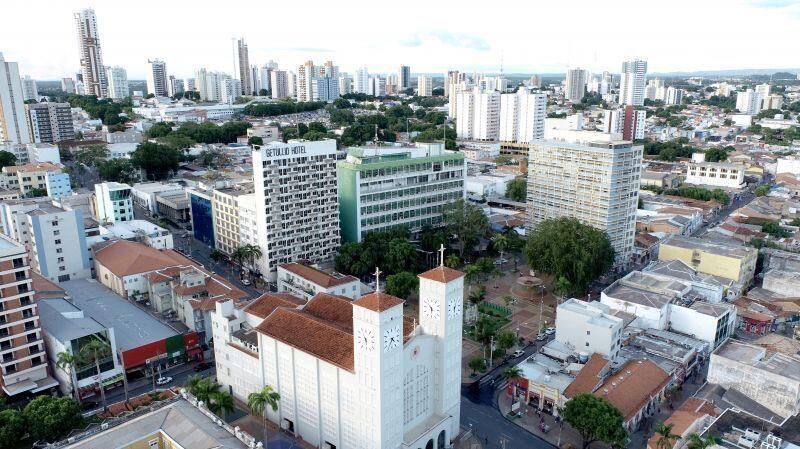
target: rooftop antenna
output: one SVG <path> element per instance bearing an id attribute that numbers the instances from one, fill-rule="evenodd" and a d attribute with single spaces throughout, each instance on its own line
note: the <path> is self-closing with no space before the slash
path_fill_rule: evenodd
<path id="1" fill-rule="evenodd" d="M 376 278 L 376 293 L 379 293 L 380 291 L 380 275 L 382 272 L 378 269 L 380 268 L 376 266 L 375 276 Z"/>

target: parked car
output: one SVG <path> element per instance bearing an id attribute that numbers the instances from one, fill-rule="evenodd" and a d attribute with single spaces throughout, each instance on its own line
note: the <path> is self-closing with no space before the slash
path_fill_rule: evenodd
<path id="1" fill-rule="evenodd" d="M 211 368 L 211 364 L 207 362 L 201 362 L 194 366 L 194 368 L 195 372 L 199 372 Z"/>
<path id="2" fill-rule="evenodd" d="M 244 279 L 240 282 L 244 285 L 247 286 L 251 285 L 251 281 L 247 279 Z"/>
<path id="3" fill-rule="evenodd" d="M 546 338 L 546 334 L 542 333 L 539 333 L 537 336 L 536 340 L 539 341 L 544 341 Z"/>
<path id="4" fill-rule="evenodd" d="M 163 377 L 164 376 L 160 377 L 156 380 L 156 385 L 162 386 L 172 382 L 173 378 L 169 376 Z"/>
<path id="5" fill-rule="evenodd" d="M 519 357 L 523 355 L 524 355 L 524 351 L 518 349 L 511 355 L 515 358 Z"/>
<path id="6" fill-rule="evenodd" d="M 556 331 L 556 329 L 552 327 L 548 327 L 545 332 L 547 336 L 554 334 Z"/>

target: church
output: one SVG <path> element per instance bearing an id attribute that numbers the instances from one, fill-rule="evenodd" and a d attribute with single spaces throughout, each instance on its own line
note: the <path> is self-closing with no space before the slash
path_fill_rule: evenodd
<path id="1" fill-rule="evenodd" d="M 419 317 L 404 317 L 403 300 L 380 291 L 379 271 L 376 291 L 356 299 L 320 293 L 306 301 L 288 293 L 270 293 L 246 303 L 234 304 L 233 300 L 217 302 L 212 318 L 218 381 L 238 399 L 246 402 L 248 394 L 270 384 L 281 396 L 278 411 L 268 410 L 267 418 L 316 447 L 334 449 L 448 449 L 459 431 L 462 339 L 463 273 L 441 265 L 419 275 Z"/>

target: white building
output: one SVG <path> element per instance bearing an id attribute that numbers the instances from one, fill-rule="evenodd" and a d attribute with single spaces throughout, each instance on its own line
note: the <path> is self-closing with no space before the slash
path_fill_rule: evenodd
<path id="1" fill-rule="evenodd" d="M 369 94 L 370 94 L 376 97 L 381 97 L 386 96 L 386 79 L 378 76 L 374 76 L 370 78 Z"/>
<path id="2" fill-rule="evenodd" d="M 417 96 L 432 96 L 433 84 L 433 80 L 431 76 L 425 75 L 419 75 L 417 78 Z"/>
<path id="3" fill-rule="evenodd" d="M 621 345 L 622 330 L 624 326 L 623 320 L 613 315 L 610 308 L 606 305 L 599 302 L 587 302 L 572 298 L 557 306 L 555 325 L 556 331 L 555 339 L 577 353 L 584 353 L 588 356 L 597 353 L 608 359 L 612 359 L 618 356 Z"/>
<path id="4" fill-rule="evenodd" d="M 398 89 L 405 90 L 411 87 L 411 71 L 410 66 L 401 65 L 398 70 Z"/>
<path id="5" fill-rule="evenodd" d="M 0 143 L 25 144 L 32 142 L 27 121 L 24 105 L 24 93 L 17 62 L 6 62 L 0 52 Z"/>
<path id="6" fill-rule="evenodd" d="M 76 93 L 75 79 L 69 77 L 66 77 L 61 79 L 61 90 L 69 94 Z"/>
<path id="7" fill-rule="evenodd" d="M 95 184 L 95 205 L 96 217 L 101 224 L 108 223 L 115 223 L 118 221 L 129 221 L 133 220 L 133 206 L 131 196 L 131 188 L 129 185 L 115 182 L 104 182 Z"/>
<path id="8" fill-rule="evenodd" d="M 646 81 L 647 65 L 646 61 L 638 59 L 628 60 L 623 62 L 620 82 L 620 95 L 619 104 L 638 106 L 644 105 L 644 93 Z"/>
<path id="9" fill-rule="evenodd" d="M 296 88 L 297 101 L 302 102 L 311 101 L 313 97 L 312 84 L 312 80 L 319 75 L 319 67 L 316 67 L 313 62 L 309 60 L 302 65 L 298 66 L 296 81 L 297 90 Z"/>
<path id="10" fill-rule="evenodd" d="M 698 162 L 693 161 L 689 163 L 685 182 L 689 184 L 737 189 L 744 187 L 745 183 L 744 179 L 746 168 L 743 164 L 736 164 L 720 162 L 706 162 L 702 161 Z"/>
<path id="11" fill-rule="evenodd" d="M 421 312 L 418 318 L 403 317 L 403 300 L 380 292 L 370 294 L 353 301 L 320 293 L 301 308 L 296 307 L 303 301 L 286 294 L 265 295 L 244 308 L 235 308 L 232 301 L 218 302 L 212 315 L 218 378 L 220 384 L 230 387 L 235 397 L 242 398 L 266 385 L 272 386 L 281 396 L 277 412 L 267 410 L 267 417 L 286 431 L 301 437 L 313 446 L 362 449 L 447 448 L 459 432 L 463 283 L 463 273 L 441 266 L 420 275 Z"/>
<path id="12" fill-rule="evenodd" d="M 633 252 L 636 215 L 638 200 L 643 147 L 621 139 L 620 135 L 586 131 L 545 130 L 545 140 L 533 142 L 529 155 L 527 228 L 532 229 L 543 220 L 561 217 L 572 217 L 607 233 L 616 252 L 618 264 L 627 264 Z"/>
<path id="13" fill-rule="evenodd" d="M 583 98 L 585 93 L 588 73 L 586 70 L 579 68 L 569 68 L 566 73 L 564 95 L 564 100 L 574 103 L 579 103 Z"/>
<path id="14" fill-rule="evenodd" d="M 159 59 L 155 59 L 153 60 L 148 60 L 149 67 L 147 73 L 147 89 L 149 94 L 152 94 L 158 97 L 167 96 L 169 92 L 167 71 L 165 62 Z"/>
<path id="15" fill-rule="evenodd" d="M 776 175 L 783 173 L 790 173 L 796 176 L 800 176 L 800 158 L 794 157 L 782 157 L 777 159 L 776 172 L 775 170 Z"/>
<path id="16" fill-rule="evenodd" d="M 755 115 L 760 112 L 763 98 L 756 92 L 751 89 L 748 89 L 743 92 L 737 92 L 736 103 L 736 107 L 741 113 L 749 115 Z"/>
<path id="17" fill-rule="evenodd" d="M 274 99 L 281 99 L 289 97 L 288 88 L 288 80 L 286 71 L 276 70 L 272 70 L 270 73 L 270 77 L 271 97 Z"/>
<path id="18" fill-rule="evenodd" d="M 117 66 L 112 67 L 106 67 L 105 69 L 108 86 L 108 97 L 114 99 L 122 99 L 128 97 L 130 93 L 126 70 L 124 68 Z"/>
<path id="19" fill-rule="evenodd" d="M 330 140 L 312 141 L 293 140 L 288 143 L 272 142 L 253 148 L 253 171 L 258 223 L 258 239 L 263 255 L 260 261 L 261 274 L 275 280 L 278 265 L 304 259 L 313 263 L 331 260 L 340 242 L 338 198 L 336 179 L 336 141 Z"/>
<path id="20" fill-rule="evenodd" d="M 174 243 L 173 235 L 168 230 L 146 220 L 138 220 L 134 220 L 99 226 L 99 235 L 93 236 L 87 238 L 88 246 L 92 247 L 94 244 L 116 238 L 142 243 L 152 248 L 159 249 L 174 249 Z"/>
<path id="21" fill-rule="evenodd" d="M 498 140 L 500 124 L 500 93 L 496 91 L 488 91 L 476 87 L 471 90 L 460 91 L 456 94 L 457 114 L 456 130 L 458 138 L 468 140 Z"/>
<path id="22" fill-rule="evenodd" d="M 226 76 L 221 80 L 220 85 L 220 102 L 228 104 L 233 104 L 238 97 L 241 96 L 242 84 L 240 80 Z"/>
<path id="23" fill-rule="evenodd" d="M 306 301 L 321 293 L 346 297 L 352 300 L 358 299 L 362 295 L 361 288 L 361 282 L 355 277 L 334 272 L 330 273 L 325 272 L 311 265 L 301 262 L 278 265 L 277 274 L 277 284 L 278 292 L 287 292 Z"/>
<path id="24" fill-rule="evenodd" d="M 138 206 L 154 215 L 157 213 L 157 206 L 156 197 L 160 194 L 176 194 L 184 191 L 182 185 L 173 183 L 151 182 L 135 183 L 131 188 L 131 196 L 134 203 Z"/>
<path id="25" fill-rule="evenodd" d="M 683 89 L 679 89 L 671 86 L 666 89 L 666 93 L 665 102 L 668 105 L 678 105 L 682 104 L 685 91 Z"/>
<path id="26" fill-rule="evenodd" d="M 167 92 L 168 96 L 173 97 L 177 94 L 184 92 L 184 81 L 171 75 L 168 78 L 168 90 Z"/>
<path id="27" fill-rule="evenodd" d="M 367 94 L 369 90 L 369 74 L 365 65 L 355 71 L 355 74 L 353 80 L 353 92 L 358 93 L 362 93 Z"/>
<path id="28" fill-rule="evenodd" d="M 316 77 L 311 81 L 312 89 L 312 97 L 313 101 L 320 101 L 331 102 L 340 97 L 339 86 L 339 80 L 333 77 L 325 76 L 323 77 Z"/>
<path id="29" fill-rule="evenodd" d="M 25 101 L 30 100 L 34 100 L 38 101 L 39 97 L 37 85 L 35 80 L 27 75 L 21 79 L 23 90 L 23 96 Z"/>
<path id="30" fill-rule="evenodd" d="M 75 132 L 72 117 L 70 103 L 64 103 L 42 102 L 43 103 L 26 104 L 25 108 L 27 112 L 30 136 L 34 143 L 57 143 L 66 140 L 71 140 L 75 138 Z"/>
<path id="31" fill-rule="evenodd" d="M 84 92 L 76 91 L 76 93 L 83 93 L 96 96 L 101 99 L 107 95 L 107 85 L 99 36 L 96 17 L 94 10 L 86 8 L 74 14 L 74 18 L 80 52 L 80 62 L 83 88 Z"/>
<path id="32" fill-rule="evenodd" d="M 544 135 L 544 121 L 546 117 L 547 95 L 543 93 L 535 93 L 525 88 L 521 88 L 515 93 L 501 94 L 499 140 L 522 143 L 530 143 L 534 140 L 542 139 Z"/>
<path id="33" fill-rule="evenodd" d="M 346 73 L 340 73 L 337 79 L 339 88 L 340 95 L 345 95 L 353 92 L 353 79 Z"/>

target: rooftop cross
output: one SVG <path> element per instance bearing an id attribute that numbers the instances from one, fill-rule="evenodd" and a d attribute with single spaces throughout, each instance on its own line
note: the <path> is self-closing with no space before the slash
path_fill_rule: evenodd
<path id="1" fill-rule="evenodd" d="M 376 292 L 380 292 L 380 274 L 382 273 L 379 268 L 379 267 L 376 266 L 375 274 L 376 280 Z"/>
<path id="2" fill-rule="evenodd" d="M 444 266 L 444 259 L 445 247 L 442 243 L 438 252 L 440 253 L 440 266 Z"/>

